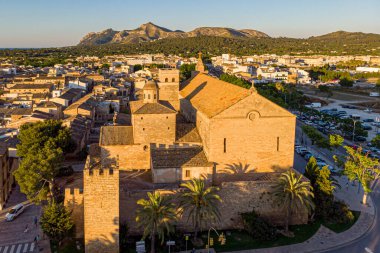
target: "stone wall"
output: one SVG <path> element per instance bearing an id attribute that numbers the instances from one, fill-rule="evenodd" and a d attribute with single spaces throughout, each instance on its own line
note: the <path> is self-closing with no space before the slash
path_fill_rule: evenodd
<path id="1" fill-rule="evenodd" d="M 66 188 L 65 190 L 65 194 L 64 203 L 65 207 L 71 212 L 71 216 L 73 221 L 75 225 L 75 237 L 78 238 L 83 238 L 84 236 L 84 212 L 83 197 L 83 193 L 80 189 L 76 188 L 74 189 Z"/>
<path id="2" fill-rule="evenodd" d="M 102 170 L 96 169 L 89 170 L 85 168 L 83 180 L 84 188 L 84 229 L 85 253 L 119 253 L 119 205 L 120 201 L 119 196 L 119 170 L 106 169 Z"/>
<path id="3" fill-rule="evenodd" d="M 137 144 L 133 145 L 123 145 L 101 146 L 101 155 L 103 166 L 107 167 L 110 164 L 115 164 L 118 156 L 118 164 L 120 170 L 141 169 L 150 169 L 150 145 L 144 144 Z"/>
<path id="4" fill-rule="evenodd" d="M 152 170 L 153 182 L 156 183 L 180 183 L 184 181 L 189 180 L 192 178 L 201 178 L 202 176 L 206 178 L 211 178 L 212 172 L 212 166 L 208 166 L 210 167 L 192 167 L 170 168 L 162 168 L 154 169 Z M 185 175 L 189 172 L 189 176 Z"/>
<path id="5" fill-rule="evenodd" d="M 240 213 L 249 212 L 254 210 L 270 223 L 278 225 L 283 225 L 285 221 L 285 213 L 279 204 L 274 201 L 270 193 L 272 189 L 273 182 L 267 181 L 239 181 L 237 182 L 223 182 L 220 187 L 219 195 L 223 201 L 219 206 L 221 217 L 221 221 L 216 223 L 210 224 L 217 229 L 242 229 L 243 225 Z M 125 191 L 120 193 L 120 212 L 121 222 L 127 222 L 130 234 L 138 234 L 142 233 L 141 228 L 138 228 L 135 219 L 135 212 L 139 207 L 136 202 L 142 198 L 147 198 L 147 191 Z M 177 223 L 177 228 L 183 231 L 189 232 L 193 229 L 191 221 L 187 222 L 187 214 L 185 213 L 181 220 Z M 307 223 L 308 219 L 307 211 L 295 214 L 289 224 L 302 224 Z M 178 196 L 183 189 L 176 188 L 171 190 L 155 190 L 165 195 L 170 195 L 175 203 L 179 202 Z"/>
<path id="6" fill-rule="evenodd" d="M 176 113 L 171 113 L 169 114 L 146 114 L 132 115 L 132 120 L 134 140 L 135 143 L 171 143 L 175 142 L 176 126 Z"/>

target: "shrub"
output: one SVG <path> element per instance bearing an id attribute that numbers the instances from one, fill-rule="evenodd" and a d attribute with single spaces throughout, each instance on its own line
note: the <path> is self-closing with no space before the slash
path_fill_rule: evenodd
<path id="1" fill-rule="evenodd" d="M 253 210 L 252 212 L 246 213 L 242 213 L 241 215 L 242 217 L 245 230 L 255 239 L 262 241 L 266 241 L 273 240 L 277 238 L 277 235 L 276 228 L 274 227 L 263 219 Z"/>
<path id="2" fill-rule="evenodd" d="M 72 167 L 73 166 L 68 166 L 66 167 L 61 167 L 58 172 L 57 176 L 59 177 L 63 177 L 70 176 L 74 173 L 74 171 Z"/>
<path id="3" fill-rule="evenodd" d="M 350 223 L 354 221 L 354 216 L 351 210 L 349 210 L 349 207 L 344 202 L 340 201 L 334 201 L 334 202 L 331 209 L 330 217 L 329 221 L 331 222 L 338 223 Z"/>

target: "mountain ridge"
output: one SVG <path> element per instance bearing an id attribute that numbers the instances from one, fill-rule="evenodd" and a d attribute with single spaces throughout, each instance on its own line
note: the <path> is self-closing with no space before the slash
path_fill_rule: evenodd
<path id="1" fill-rule="evenodd" d="M 211 36 L 233 38 L 243 38 L 266 37 L 271 37 L 262 32 L 252 29 L 244 29 L 240 30 L 224 27 L 198 27 L 191 31 L 187 32 L 179 30 L 173 30 L 153 24 L 152 22 L 140 25 L 138 28 L 131 30 L 127 30 L 117 31 L 110 28 L 99 32 L 91 32 L 85 35 L 80 41 L 78 45 L 99 45 L 117 43 L 135 43 L 151 41 L 159 39 L 172 38 L 182 38 L 204 36 Z"/>

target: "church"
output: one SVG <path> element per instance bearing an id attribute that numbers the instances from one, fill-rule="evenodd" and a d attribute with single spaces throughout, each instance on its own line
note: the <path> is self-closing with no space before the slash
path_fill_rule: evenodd
<path id="1" fill-rule="evenodd" d="M 127 223 L 131 233 L 139 233 L 134 218 L 134 213 L 137 207 L 136 200 L 146 197 L 146 191 L 159 191 L 164 194 L 176 194 L 180 189 L 180 183 L 193 178 L 205 178 L 209 184 L 220 186 L 219 194 L 223 200 L 220 207 L 223 222 L 214 226 L 220 229 L 241 228 L 240 213 L 254 209 L 264 216 L 281 222 L 279 211 L 269 199 L 270 184 L 282 173 L 293 166 L 296 117 L 286 110 L 261 96 L 253 89 L 246 89 L 209 76 L 205 70 L 200 53 L 196 69 L 190 78 L 180 84 L 178 69 L 159 69 L 157 80 L 150 80 L 135 94 L 136 100 L 130 102 L 130 124 L 106 126 L 101 127 L 99 144 L 91 146 L 84 171 L 80 189 L 65 188 L 65 205 L 73 211 L 73 218 L 76 224 L 76 236 L 85 238 L 86 252 L 118 252 L 118 231 L 120 223 Z M 187 231 L 192 230 L 188 223 L 179 223 L 178 228 Z M 304 223 L 308 218 L 302 215 L 292 223 Z"/>

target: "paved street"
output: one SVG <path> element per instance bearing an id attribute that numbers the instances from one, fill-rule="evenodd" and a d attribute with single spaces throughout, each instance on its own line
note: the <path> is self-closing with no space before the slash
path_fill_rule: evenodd
<path id="1" fill-rule="evenodd" d="M 378 181 L 374 188 L 374 192 L 370 194 L 374 204 L 377 208 L 377 211 L 375 215 L 375 221 L 371 230 L 363 237 L 357 240 L 342 247 L 332 250 L 325 252 L 338 253 L 345 253 L 349 252 L 362 253 L 372 253 L 370 252 L 376 253 L 380 252 L 380 214 L 379 210 L 380 206 L 380 191 L 379 193 L 380 187 Z"/>
<path id="2" fill-rule="evenodd" d="M 358 186 L 348 181 L 346 177 L 336 177 L 342 189 L 336 189 L 335 196 L 349 204 L 351 209 L 362 211 L 362 216 L 364 211 L 370 215 L 375 215 L 375 221 L 373 226 L 369 233 L 362 238 L 357 239 L 350 243 L 349 242 L 344 246 L 321 252 L 352 253 L 350 252 L 359 253 L 375 253 L 380 252 L 380 212 L 374 212 L 373 204 L 379 211 L 380 205 L 380 187 L 378 181 L 374 186 L 374 191 L 370 195 L 373 201 L 369 204 L 373 207 L 368 208 L 362 205 L 359 201 L 362 199 L 363 193 L 362 189 L 358 192 Z M 318 150 L 317 148 L 310 145 L 311 143 L 306 136 L 302 136 L 299 124 L 297 127 L 297 139 L 299 143 L 303 138 L 303 142 L 311 152 L 322 157 L 327 162 L 331 165 L 334 163 L 332 158 L 333 152 L 326 150 Z M 295 169 L 301 173 L 304 172 L 307 162 L 303 157 L 295 153 L 294 165 Z M 313 238 L 325 243 L 332 238 L 328 231 L 321 231 Z M 343 155 L 344 149 L 339 149 L 338 153 Z M 365 221 L 362 226 L 369 225 Z M 351 238 L 356 238 L 353 234 Z M 359 228 L 355 230 L 361 229 Z"/>
<path id="3" fill-rule="evenodd" d="M 26 198 L 19 190 L 17 186 L 13 191 L 9 200 L 7 204 L 7 209 L 0 211 L 0 253 L 10 253 L 29 252 L 36 251 L 36 248 L 33 242 L 38 233 L 41 238 L 42 234 L 39 227 L 34 226 L 34 217 L 37 216 L 39 220 L 41 210 L 40 206 L 32 205 L 25 202 Z M 25 211 L 17 217 L 14 221 L 10 222 L 5 222 L 5 216 L 9 209 L 13 206 L 21 202 L 26 203 L 26 206 Z M 28 231 L 24 233 L 26 226 L 28 226 Z"/>

